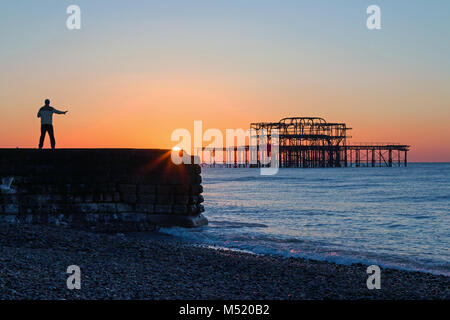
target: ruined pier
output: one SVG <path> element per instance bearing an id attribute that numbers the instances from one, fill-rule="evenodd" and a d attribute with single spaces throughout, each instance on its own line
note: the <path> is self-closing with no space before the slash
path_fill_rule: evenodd
<path id="1" fill-rule="evenodd" d="M 351 137 L 348 133 L 351 129 L 344 123 L 331 123 L 322 118 L 314 117 L 294 117 L 282 119 L 278 122 L 267 122 L 251 123 L 246 139 L 248 144 L 228 146 L 223 148 L 211 147 L 201 148 L 201 150 L 196 150 L 203 163 L 213 166 L 223 164 L 229 167 L 256 167 L 273 166 L 273 161 L 277 161 L 279 167 L 311 168 L 328 167 L 379 167 L 408 166 L 407 156 L 410 146 L 397 143 L 348 143 Z M 278 152 L 272 155 L 275 144 Z M 273 141 L 276 135 L 276 142 Z"/>

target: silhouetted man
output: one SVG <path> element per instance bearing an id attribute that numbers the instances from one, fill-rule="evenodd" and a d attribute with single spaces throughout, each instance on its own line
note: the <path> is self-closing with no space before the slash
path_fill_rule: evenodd
<path id="1" fill-rule="evenodd" d="M 37 115 L 38 118 L 41 118 L 41 134 L 39 144 L 39 149 L 42 149 L 45 137 L 46 132 L 48 132 L 50 138 L 51 144 L 52 149 L 55 149 L 55 144 L 54 131 L 52 123 L 53 113 L 60 114 L 66 114 L 68 111 L 60 111 L 50 106 L 50 100 L 46 98 L 45 102 L 45 106 L 41 107 Z"/>

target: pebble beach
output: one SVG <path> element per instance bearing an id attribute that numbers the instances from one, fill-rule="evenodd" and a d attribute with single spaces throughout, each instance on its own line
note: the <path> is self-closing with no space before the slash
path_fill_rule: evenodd
<path id="1" fill-rule="evenodd" d="M 58 227 L 30 225 L 3 225 L 0 231 L 0 300 L 29 299 L 61 300 L 70 299 L 207 299 L 283 299 L 429 299 L 450 299 L 450 277 L 391 269 L 382 269 L 381 290 L 367 290 L 367 267 L 361 264 L 345 265 L 309 260 L 260 255 L 194 246 L 188 243 L 162 238 L 157 236 L 141 238 L 128 234 L 103 234 Z M 81 290 L 68 290 L 66 283 L 68 276 L 67 267 L 71 265 L 78 265 L 81 269 Z"/>

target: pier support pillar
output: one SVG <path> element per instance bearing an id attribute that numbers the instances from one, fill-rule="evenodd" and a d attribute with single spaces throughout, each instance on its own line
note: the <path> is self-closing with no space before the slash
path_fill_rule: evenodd
<path id="1" fill-rule="evenodd" d="M 392 167 L 392 149 L 389 149 L 389 153 L 388 164 L 389 167 Z"/>
<path id="2" fill-rule="evenodd" d="M 375 153 L 376 153 L 374 148 L 373 150 L 372 148 L 372 167 L 375 167 L 376 166 L 376 162 Z"/>

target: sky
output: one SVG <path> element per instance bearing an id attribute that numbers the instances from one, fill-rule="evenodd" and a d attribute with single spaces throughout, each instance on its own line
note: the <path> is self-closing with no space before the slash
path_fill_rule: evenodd
<path id="1" fill-rule="evenodd" d="M 406 0 L 386 1 L 374 0 L 316 1 L 264 0 L 141 0 L 70 0 L 2 0 L 0 7 L 0 148 L 37 147 L 40 127 L 36 114 L 47 97 L 55 108 L 70 111 L 66 116 L 54 115 L 57 147 L 92 148 L 97 147 L 170 148 L 178 143 L 170 141 L 174 129 L 185 128 L 193 132 L 194 120 L 203 120 L 203 129 L 248 129 L 250 122 L 277 121 L 288 116 L 318 116 L 332 122 L 345 122 L 352 129 L 352 142 L 386 142 L 412 145 L 409 161 L 450 162 L 450 2 L 446 0 L 422 1 Z M 366 27 L 367 7 L 373 3 L 381 8 L 381 30 L 370 30 Z M 66 29 L 67 7 L 74 4 L 81 8 L 81 30 Z"/>

